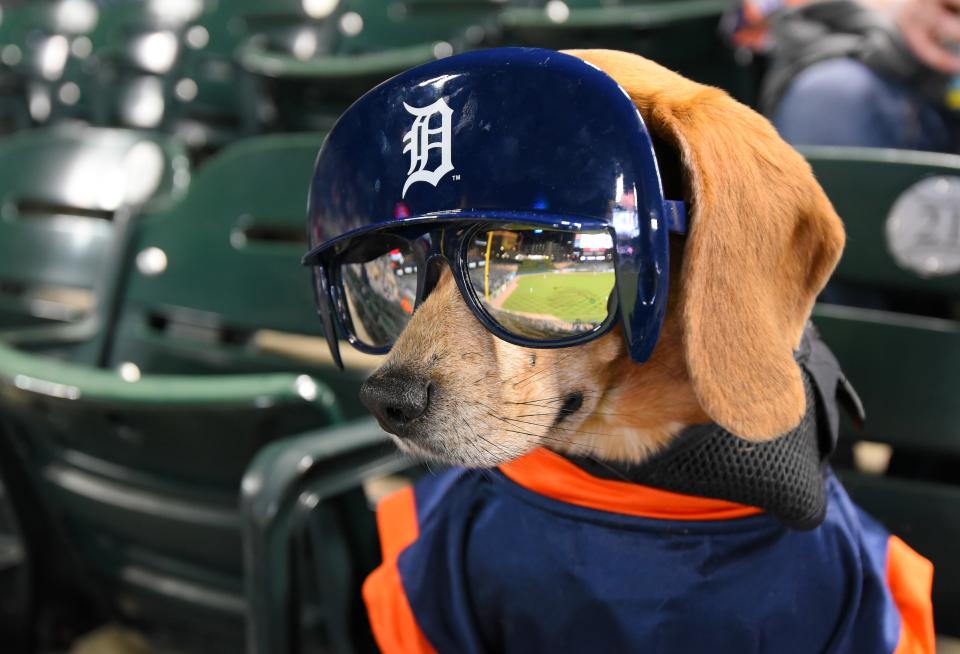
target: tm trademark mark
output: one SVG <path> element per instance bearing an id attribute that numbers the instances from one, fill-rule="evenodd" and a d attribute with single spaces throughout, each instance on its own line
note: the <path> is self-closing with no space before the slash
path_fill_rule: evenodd
<path id="1" fill-rule="evenodd" d="M 460 181 L 461 177 L 461 175 L 460 174 L 456 174 L 452 176 L 452 180 L 455 181 Z"/>

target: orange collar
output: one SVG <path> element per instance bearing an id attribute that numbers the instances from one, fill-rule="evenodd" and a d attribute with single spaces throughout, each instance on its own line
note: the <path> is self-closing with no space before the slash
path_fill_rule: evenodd
<path id="1" fill-rule="evenodd" d="M 594 477 L 561 456 L 542 447 L 520 458 L 500 466 L 500 471 L 517 484 L 529 490 L 562 502 L 598 510 L 653 519 L 702 521 L 735 519 L 761 514 L 762 509 L 728 501 L 685 495 L 638 484 Z"/>

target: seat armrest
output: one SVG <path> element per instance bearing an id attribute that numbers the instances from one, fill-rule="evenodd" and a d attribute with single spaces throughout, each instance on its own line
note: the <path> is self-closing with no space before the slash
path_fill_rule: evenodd
<path id="1" fill-rule="evenodd" d="M 292 651 L 295 617 L 298 613 L 291 580 L 290 547 L 292 536 L 302 528 L 304 520 L 311 510 L 326 500 L 358 486 L 369 477 L 390 474 L 411 466 L 410 461 L 400 456 L 373 418 L 366 418 L 333 428 L 314 432 L 276 442 L 262 449 L 247 470 L 242 483 L 241 508 L 243 522 L 245 579 L 248 602 L 248 651 L 252 654 L 285 654 Z"/>

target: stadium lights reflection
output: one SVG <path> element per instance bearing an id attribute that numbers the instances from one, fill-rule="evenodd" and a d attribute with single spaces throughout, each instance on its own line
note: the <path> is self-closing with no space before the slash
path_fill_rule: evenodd
<path id="1" fill-rule="evenodd" d="M 49 37 L 40 48 L 40 71 L 43 78 L 49 81 L 54 81 L 58 79 L 62 76 L 69 54 L 69 42 L 65 36 L 58 34 Z"/>
<path id="2" fill-rule="evenodd" d="M 563 23 L 567 21 L 570 14 L 570 10 L 567 4 L 561 0 L 550 0 L 545 7 L 545 12 L 550 21 L 557 23 Z"/>
<path id="3" fill-rule="evenodd" d="M 446 74 L 448 75 L 443 75 L 420 82 L 417 86 L 420 87 L 433 86 L 440 90 L 447 82 L 460 76 L 457 74 Z"/>
<path id="4" fill-rule="evenodd" d="M 31 118 L 37 122 L 44 122 L 49 118 L 51 111 L 51 100 L 48 89 L 40 87 L 32 87 L 29 93 L 28 108 Z"/>
<path id="5" fill-rule="evenodd" d="M 96 4 L 90 0 L 63 0 L 56 7 L 56 20 L 62 30 L 67 33 L 72 34 L 88 33 L 95 27 L 98 20 L 98 10 Z"/>
<path id="6" fill-rule="evenodd" d="M 364 29 L 364 22 L 362 17 L 359 13 L 351 11 L 342 15 L 339 22 L 339 28 L 342 33 L 347 36 L 356 36 Z"/>
<path id="7" fill-rule="evenodd" d="M 137 365 L 131 362 L 123 362 L 118 368 L 118 374 L 123 380 L 129 383 L 135 383 L 141 379 L 141 370 Z"/>
<path id="8" fill-rule="evenodd" d="M 80 389 L 74 386 L 49 381 L 30 377 L 26 375 L 19 374 L 14 377 L 14 385 L 20 389 L 29 392 L 63 399 L 76 400 L 81 397 Z"/>
<path id="9" fill-rule="evenodd" d="M 74 39 L 70 49 L 72 54 L 79 59 L 84 59 L 92 53 L 93 46 L 90 38 L 86 36 L 80 36 Z"/>
<path id="10" fill-rule="evenodd" d="M 295 58 L 306 61 L 315 55 L 318 47 L 317 35 L 311 28 L 304 28 L 295 36 L 292 45 L 292 52 Z"/>
<path id="11" fill-rule="evenodd" d="M 168 72 L 174 64 L 179 48 L 176 36 L 171 31 L 158 31 L 142 35 L 133 46 L 134 57 L 142 68 L 150 72 L 159 74 Z"/>
<path id="12" fill-rule="evenodd" d="M 186 32 L 186 41 L 189 46 L 194 49 L 203 49 L 209 42 L 209 33 L 207 29 L 201 25 L 195 25 Z"/>
<path id="13" fill-rule="evenodd" d="M 124 188 L 124 201 L 128 204 L 140 204 L 152 196 L 159 186 L 162 179 L 164 164 L 164 155 L 159 145 L 152 141 L 140 141 L 130 148 L 124 157 L 122 168 L 126 176 Z"/>
<path id="14" fill-rule="evenodd" d="M 203 0 L 151 0 L 149 7 L 150 11 L 157 16 L 173 24 L 183 24 L 194 20 L 199 16 L 203 9 Z"/>
<path id="15" fill-rule="evenodd" d="M 302 5 L 304 12 L 310 17 L 314 19 L 322 19 L 327 17 L 335 10 L 339 3 L 339 0 L 303 0 Z"/>
<path id="16" fill-rule="evenodd" d="M 70 206 L 114 211 L 126 204 L 139 204 L 151 197 L 161 183 L 165 160 L 161 148 L 153 141 L 141 141 L 119 156 L 115 153 L 89 152 L 76 157 L 65 166 L 68 172 L 62 186 L 65 199 Z M 92 238 L 92 233 L 86 234 L 79 226 L 70 236 L 78 247 L 83 238 Z"/>
<path id="17" fill-rule="evenodd" d="M 161 80 L 151 77 L 145 77 L 136 81 L 129 90 L 123 106 L 123 114 L 126 122 L 135 127 L 148 128 L 156 127 L 160 122 L 163 116 L 165 105 Z"/>
<path id="18" fill-rule="evenodd" d="M 74 221 L 59 223 L 62 225 L 62 229 L 66 234 L 66 241 L 75 252 L 82 252 L 87 250 L 93 241 L 96 231 L 95 223 L 90 220 L 85 221 Z"/>

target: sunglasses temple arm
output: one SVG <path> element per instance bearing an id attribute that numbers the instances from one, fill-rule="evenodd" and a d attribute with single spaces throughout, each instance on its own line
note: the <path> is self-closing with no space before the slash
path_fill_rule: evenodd
<path id="1" fill-rule="evenodd" d="M 334 315 L 335 307 L 335 300 L 326 267 L 321 265 L 316 268 L 316 273 L 320 279 L 320 291 L 323 295 L 319 299 L 319 311 L 327 343 L 333 360 L 338 369 L 343 371 L 344 367 L 339 350 L 339 344 L 338 331 Z"/>
<path id="2" fill-rule="evenodd" d="M 663 205 L 663 213 L 669 233 L 684 234 L 687 230 L 687 207 L 685 202 L 681 201 L 664 200 Z"/>

